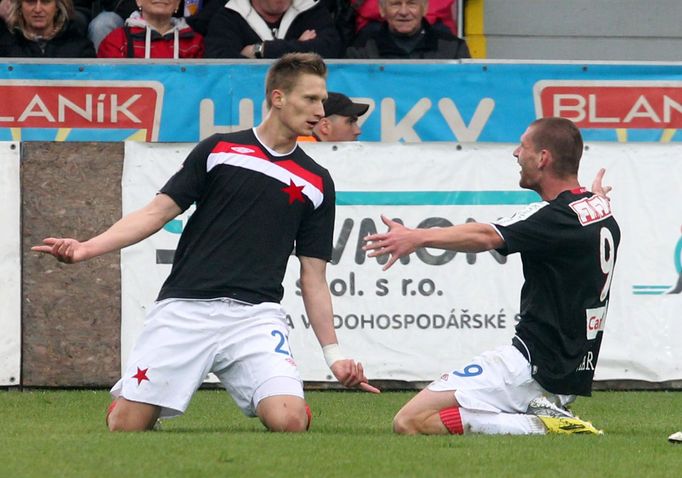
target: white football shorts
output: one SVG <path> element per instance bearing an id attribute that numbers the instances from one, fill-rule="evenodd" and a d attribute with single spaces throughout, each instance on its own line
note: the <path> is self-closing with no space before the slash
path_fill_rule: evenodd
<path id="1" fill-rule="evenodd" d="M 427 388 L 433 391 L 454 391 L 456 400 L 462 408 L 479 411 L 484 411 L 498 413 L 525 413 L 531 400 L 541 395 L 554 399 L 553 395 L 549 393 L 531 377 L 531 365 L 514 345 L 505 345 L 491 351 L 485 352 L 475 358 L 461 368 L 443 373 L 439 379 L 431 383 Z"/>
<path id="2" fill-rule="evenodd" d="M 184 413 L 194 392 L 200 387 L 209 372 L 214 373 L 245 415 L 254 416 L 259 401 L 269 396 L 291 395 L 303 398 L 303 384 L 288 345 L 288 329 L 283 308 L 278 303 L 264 303 L 253 305 L 227 299 L 201 300 L 167 299 L 155 304 L 147 315 L 143 329 L 131 353 L 122 378 L 112 387 L 111 394 L 115 397 L 122 396 L 129 400 L 156 405 L 162 408 L 161 417 L 171 417 Z"/>

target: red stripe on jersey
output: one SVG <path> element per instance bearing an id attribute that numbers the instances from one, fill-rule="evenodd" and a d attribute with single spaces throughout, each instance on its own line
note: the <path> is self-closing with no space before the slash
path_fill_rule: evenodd
<path id="1" fill-rule="evenodd" d="M 218 141 L 211 152 L 216 153 L 233 153 L 248 156 L 270 161 L 268 157 L 259 147 L 252 145 L 247 145 L 222 141 Z"/>
<path id="2" fill-rule="evenodd" d="M 286 170 L 304 179 L 319 190 L 320 192 L 324 193 L 323 185 L 323 181 L 321 177 L 307 170 L 293 161 L 289 160 L 279 161 L 274 163 Z"/>

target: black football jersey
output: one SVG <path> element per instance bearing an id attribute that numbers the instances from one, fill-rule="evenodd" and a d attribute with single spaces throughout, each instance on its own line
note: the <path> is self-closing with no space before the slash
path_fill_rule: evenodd
<path id="1" fill-rule="evenodd" d="M 282 282 L 289 257 L 295 248 L 296 255 L 331 260 L 335 206 L 334 185 L 328 171 L 316 163 L 297 145 L 289 154 L 278 154 L 259 142 L 254 129 L 232 133 L 214 135 L 200 142 L 189 154 L 180 170 L 168 180 L 160 192 L 169 195 L 183 211 L 196 202 L 196 207 L 180 237 L 171 272 L 161 289 L 157 300 L 171 298 L 209 299 L 226 297 L 251 303 L 279 302 L 283 295 Z"/>
<path id="2" fill-rule="evenodd" d="M 608 200 L 581 188 L 560 193 L 554 200 L 534 204 L 508 218 L 497 220 L 493 224 L 506 243 L 497 251 L 503 254 L 520 253 L 525 281 L 521 291 L 520 320 L 516 327 L 516 334 L 529 349 L 534 378 L 547 390 L 557 394 L 590 395 L 604 329 L 611 285 L 620 237 L 619 227 L 612 214 Z"/>

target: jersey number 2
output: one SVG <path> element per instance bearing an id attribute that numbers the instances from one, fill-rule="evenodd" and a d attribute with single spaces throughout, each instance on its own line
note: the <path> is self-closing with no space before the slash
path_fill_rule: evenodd
<path id="1" fill-rule="evenodd" d="M 286 345 L 286 339 L 284 333 L 278 330 L 272 330 L 271 335 L 274 337 L 278 337 L 279 341 L 274 351 L 285 355 L 290 356 L 290 352 L 283 347 Z"/>

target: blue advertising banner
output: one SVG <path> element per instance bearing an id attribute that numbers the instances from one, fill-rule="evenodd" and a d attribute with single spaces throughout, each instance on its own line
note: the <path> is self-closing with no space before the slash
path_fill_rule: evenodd
<path id="1" fill-rule="evenodd" d="M 328 90 L 343 92 L 357 101 L 370 103 L 370 109 L 361 119 L 362 141 L 405 142 L 449 141 L 464 142 L 517 142 L 529 122 L 541 116 L 561 116 L 574 120 L 582 130 L 586 141 L 682 142 L 682 63 L 663 64 L 653 63 L 622 64 L 610 63 L 517 63 L 472 61 L 429 63 L 384 62 L 380 64 L 330 61 Z M 16 61 L 0 64 L 0 141 L 112 141 L 129 140 L 171 142 L 195 142 L 213 133 L 251 127 L 262 119 L 264 108 L 264 77 L 269 63 L 248 61 L 231 63 L 209 61 L 186 63 L 163 62 L 141 63 L 102 61 L 95 63 L 42 63 Z"/>

